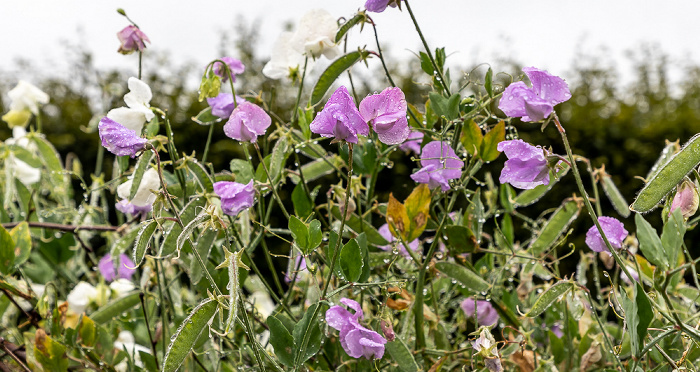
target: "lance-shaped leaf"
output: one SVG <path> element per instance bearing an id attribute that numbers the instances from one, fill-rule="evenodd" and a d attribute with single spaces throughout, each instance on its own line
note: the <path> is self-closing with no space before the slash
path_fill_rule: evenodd
<path id="1" fill-rule="evenodd" d="M 440 261 L 435 264 L 436 269 L 453 279 L 457 281 L 467 289 L 477 292 L 482 292 L 487 291 L 490 287 L 489 283 L 484 280 L 481 276 L 466 268 L 455 263 Z"/>
<path id="2" fill-rule="evenodd" d="M 601 173 L 601 182 L 604 192 L 612 204 L 615 210 L 623 217 L 629 217 L 631 212 L 629 209 L 628 204 L 624 197 L 614 183 L 611 176 L 604 172 L 604 169 Z"/>
<path id="3" fill-rule="evenodd" d="M 139 232 L 135 240 L 134 248 L 133 253 L 133 259 L 136 266 L 140 265 L 144 257 L 149 243 L 158 225 L 156 221 L 157 220 L 153 220 L 142 222 L 140 227 Z"/>
<path id="4" fill-rule="evenodd" d="M 9 233 L 15 244 L 14 259 L 14 265 L 17 267 L 23 264 L 30 256 L 32 245 L 31 236 L 28 223 L 24 221 L 14 227 Z"/>
<path id="5" fill-rule="evenodd" d="M 317 353 L 320 349 L 323 337 L 319 324 L 319 316 L 313 316 L 319 303 L 317 303 L 310 306 L 305 312 L 303 317 L 294 327 L 293 332 L 293 336 L 295 347 L 294 359 L 295 361 L 295 366 L 299 366 L 311 357 Z"/>
<path id="6" fill-rule="evenodd" d="M 187 169 L 194 175 L 197 182 L 203 191 L 209 193 L 213 193 L 213 185 L 214 181 L 206 170 L 203 165 L 196 160 L 192 158 L 188 158 L 186 161 Z"/>
<path id="7" fill-rule="evenodd" d="M 128 199 L 130 200 L 134 199 L 134 198 L 137 193 L 142 180 L 144 174 L 148 168 L 150 162 L 154 155 L 153 151 L 148 151 L 141 155 L 138 160 L 133 174 L 132 183 Z"/>
<path id="8" fill-rule="evenodd" d="M 361 275 L 363 270 L 364 262 L 360 248 L 356 240 L 352 238 L 348 243 L 343 246 L 340 253 L 339 264 L 344 276 L 345 280 L 352 283 L 357 282 Z"/>
<path id="9" fill-rule="evenodd" d="M 330 64 L 326 70 L 322 73 L 312 91 L 311 97 L 309 101 L 310 105 L 314 106 L 321 101 L 326 93 L 335 81 L 340 75 L 359 61 L 365 59 L 370 54 L 366 50 L 352 52 L 340 57 Z"/>
<path id="10" fill-rule="evenodd" d="M 643 347 L 648 327 L 653 319 L 653 311 L 650 301 L 639 282 L 636 282 L 633 292 L 632 300 L 623 294 L 622 297 L 622 303 L 625 313 L 626 326 L 630 336 L 630 342 L 633 355 L 639 355 Z"/>
<path id="11" fill-rule="evenodd" d="M 178 369 L 194 346 L 197 340 L 203 331 L 209 327 L 218 309 L 218 302 L 211 299 L 207 299 L 194 308 L 188 317 L 182 323 L 172 339 L 172 341 L 168 348 L 163 362 L 162 369 L 165 372 L 173 372 Z"/>
<path id="12" fill-rule="evenodd" d="M 661 241 L 655 229 L 639 214 L 635 214 L 635 221 L 637 229 L 637 236 L 639 243 L 639 247 L 648 261 L 657 266 L 667 269 L 669 268 L 669 261 L 666 255 Z"/>
<path id="13" fill-rule="evenodd" d="M 367 17 L 365 12 L 360 12 L 354 16 L 350 19 L 341 25 L 338 30 L 335 37 L 335 43 L 339 43 L 348 31 L 353 27 L 358 24 L 364 25 L 364 23 Z"/>
<path id="14" fill-rule="evenodd" d="M 95 312 L 90 315 L 91 319 L 98 324 L 104 324 L 137 306 L 140 302 L 140 293 L 136 292 L 112 301 L 103 306 Z"/>
<path id="15" fill-rule="evenodd" d="M 35 334 L 34 356 L 37 362 L 41 364 L 45 371 L 51 371 L 60 372 L 68 370 L 69 360 L 67 355 L 65 346 L 48 336 L 43 329 L 38 329 Z"/>
<path id="16" fill-rule="evenodd" d="M 571 281 L 560 281 L 555 284 L 542 293 L 533 306 L 525 315 L 528 317 L 535 317 L 541 314 L 555 302 L 562 298 L 569 291 L 575 288 L 575 283 Z"/>
<path id="17" fill-rule="evenodd" d="M 12 273 L 14 267 L 15 253 L 15 244 L 12 238 L 9 233 L 4 227 L 0 226 L 0 273 L 7 275 Z"/>
<path id="18" fill-rule="evenodd" d="M 700 164 L 700 135 L 694 135 L 684 147 L 659 169 L 658 173 L 651 179 L 647 183 L 639 193 L 636 199 L 630 207 L 631 210 L 642 213 L 647 212 L 655 208 L 664 197 L 678 184 L 682 181 L 684 177 Z"/>
<path id="19" fill-rule="evenodd" d="M 411 352 L 408 348 L 404 341 L 400 338 L 397 338 L 393 341 L 389 342 L 384 346 L 391 357 L 398 365 L 400 371 L 405 372 L 416 372 L 421 370 Z"/>

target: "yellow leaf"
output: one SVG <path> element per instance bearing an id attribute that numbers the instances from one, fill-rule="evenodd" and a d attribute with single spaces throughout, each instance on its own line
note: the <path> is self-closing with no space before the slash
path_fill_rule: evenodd
<path id="1" fill-rule="evenodd" d="M 405 240 L 407 240 L 408 234 L 408 230 L 410 227 L 410 221 L 405 206 L 393 197 L 393 194 L 390 195 L 387 207 L 387 214 L 386 219 L 392 233 L 395 237 L 401 236 Z"/>
<path id="2" fill-rule="evenodd" d="M 407 240 L 408 242 L 412 241 L 420 236 L 426 227 L 429 216 L 429 209 L 431 198 L 430 190 L 426 184 L 419 184 L 413 191 L 405 201 L 405 209 L 410 223 L 407 235 Z"/>

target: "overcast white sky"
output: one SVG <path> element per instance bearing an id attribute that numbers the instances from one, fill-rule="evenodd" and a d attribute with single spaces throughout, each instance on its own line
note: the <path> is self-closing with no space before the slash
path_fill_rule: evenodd
<path id="1" fill-rule="evenodd" d="M 699 3 L 695 0 L 671 0 L 662 2 L 649 0 L 481 0 L 412 0 L 411 4 L 431 47 L 445 46 L 452 63 L 472 66 L 483 62 L 497 65 L 498 57 L 510 57 L 524 64 L 546 69 L 564 78 L 578 52 L 593 53 L 603 46 L 608 48 L 610 60 L 616 63 L 624 76 L 628 71 L 624 51 L 637 48 L 643 43 L 655 43 L 672 56 L 672 63 L 699 62 L 697 49 L 700 38 Z M 285 20 L 297 20 L 310 8 L 324 8 L 337 17 L 350 17 L 363 6 L 365 0 L 257 0 L 253 1 L 231 0 L 181 1 L 165 0 L 74 0 L 66 1 L 46 0 L 0 1 L 0 70 L 11 70 L 15 60 L 19 57 L 37 61 L 39 66 L 52 66 L 59 74 L 65 67 L 66 55 L 58 41 L 66 40 L 74 43 L 83 40 L 94 53 L 95 63 L 100 67 L 115 66 L 126 68 L 134 65 L 133 56 L 125 57 L 116 53 L 119 44 L 115 33 L 129 23 L 114 10 L 123 7 L 151 39 L 153 49 L 170 51 L 176 63 L 193 61 L 203 66 L 217 56 L 221 30 L 232 30 L 239 14 L 250 20 L 260 20 L 261 55 L 267 56 Z M 380 38 L 390 46 L 394 58 L 412 58 L 412 51 L 421 50 L 420 41 L 413 28 L 408 12 L 389 9 L 383 13 L 371 15 L 379 26 Z M 353 40 L 358 44 L 374 48 L 371 30 L 367 29 Z"/>

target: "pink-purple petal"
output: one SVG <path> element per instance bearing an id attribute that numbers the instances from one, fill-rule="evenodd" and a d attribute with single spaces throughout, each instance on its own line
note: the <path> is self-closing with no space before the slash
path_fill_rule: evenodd
<path id="1" fill-rule="evenodd" d="M 598 220 L 605 235 L 613 248 L 617 249 L 621 249 L 624 241 L 628 234 L 628 232 L 620 221 L 614 218 L 605 216 L 600 216 Z M 608 250 L 606 245 L 596 226 L 594 224 L 587 232 L 585 241 L 590 249 L 596 252 L 603 252 Z"/>
<path id="2" fill-rule="evenodd" d="M 421 165 L 424 167 L 410 177 L 418 183 L 427 183 L 430 189 L 440 186 L 442 191 L 446 191 L 450 189 L 449 180 L 454 179 L 460 179 L 464 162 L 458 158 L 454 150 L 450 147 L 449 142 L 433 141 L 423 147 L 421 155 Z"/>
<path id="3" fill-rule="evenodd" d="M 218 96 L 211 98 L 207 98 L 207 102 L 211 108 L 211 114 L 220 118 L 229 118 L 235 108 L 233 96 L 231 93 L 225 93 L 221 92 Z M 236 96 L 236 103 L 240 104 L 245 101 L 242 97 Z"/>
<path id="4" fill-rule="evenodd" d="M 264 135 L 266 130 L 271 124 L 271 118 L 263 109 L 256 105 L 243 100 L 233 111 L 230 116 L 229 120 L 224 126 L 224 133 L 229 137 L 240 141 L 251 142 L 256 142 L 258 136 Z"/>
<path id="5" fill-rule="evenodd" d="M 391 232 L 388 224 L 383 224 L 378 231 L 381 236 L 390 243 L 392 243 L 396 240 Z M 409 248 L 414 252 L 419 250 L 420 246 L 420 239 L 416 239 L 408 244 Z M 408 257 L 409 253 L 407 252 L 405 247 L 399 242 L 396 246 L 402 256 Z M 394 246 L 393 244 L 388 244 L 383 246 L 377 246 L 381 249 L 385 251 L 392 251 Z"/>
<path id="6" fill-rule="evenodd" d="M 222 210 L 226 215 L 235 216 L 243 210 L 252 206 L 254 202 L 255 191 L 252 179 L 248 184 L 243 184 L 235 182 L 221 181 L 214 183 L 214 192 L 220 197 Z"/>
<path id="7" fill-rule="evenodd" d="M 352 98 L 345 87 L 341 86 L 333 93 L 322 110 L 310 124 L 311 131 L 325 137 L 330 137 L 352 143 L 358 143 L 357 134 L 367 136 L 369 133 L 369 128 L 366 122 L 362 118 Z"/>
<path id="8" fill-rule="evenodd" d="M 221 60 L 225 62 L 228 66 L 231 72 L 232 80 L 234 83 L 236 80 L 236 75 L 245 72 L 245 65 L 239 60 L 235 58 L 231 57 L 222 57 Z M 228 79 L 228 75 L 224 67 L 221 62 L 215 62 L 213 68 L 214 74 L 222 78 L 222 82 L 226 82 Z"/>
<path id="9" fill-rule="evenodd" d="M 490 303 L 489 301 L 481 300 L 476 301 L 472 298 L 467 298 L 460 304 L 467 317 L 473 317 L 476 313 L 477 321 L 481 326 L 490 326 L 496 323 L 499 318 L 498 314 L 494 307 Z"/>
<path id="10" fill-rule="evenodd" d="M 131 279 L 135 272 L 134 263 L 127 255 L 122 253 L 118 257 L 117 263 L 110 254 L 105 255 L 98 263 L 98 268 L 105 281 L 110 282 L 116 279 Z M 115 264 L 117 267 L 115 270 Z"/>
<path id="11" fill-rule="evenodd" d="M 517 188 L 524 189 L 531 189 L 539 185 L 549 185 L 549 171 L 547 159 L 544 152 L 540 147 L 536 147 L 519 139 L 500 142 L 497 146 L 497 150 L 505 153 L 509 160 L 506 161 L 503 169 L 499 178 L 500 183 L 508 183 Z"/>
<path id="12" fill-rule="evenodd" d="M 129 129 L 107 117 L 103 117 L 100 121 L 98 128 L 102 146 L 112 153 L 118 156 L 129 156 L 133 158 L 139 151 L 143 150 L 148 141 L 144 138 L 140 138 L 134 131 Z"/>
<path id="13" fill-rule="evenodd" d="M 405 142 L 399 146 L 399 149 L 406 152 L 410 152 L 411 151 L 418 155 L 421 153 L 421 145 L 424 135 L 422 132 L 416 131 L 412 131 L 409 135 Z"/>
<path id="14" fill-rule="evenodd" d="M 533 91 L 542 99 L 554 105 L 567 101 L 571 98 L 571 93 L 565 81 L 559 77 L 549 74 L 546 70 L 542 70 L 532 67 L 527 67 L 522 69 L 530 80 L 532 84 Z"/>

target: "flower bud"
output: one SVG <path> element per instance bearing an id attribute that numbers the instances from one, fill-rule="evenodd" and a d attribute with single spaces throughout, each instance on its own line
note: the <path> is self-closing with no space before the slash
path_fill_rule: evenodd
<path id="1" fill-rule="evenodd" d="M 677 188 L 677 191 L 670 208 L 669 215 L 678 208 L 680 208 L 683 216 L 686 219 L 694 215 L 697 211 L 700 200 L 696 186 L 690 179 L 686 178 Z"/>
<path id="2" fill-rule="evenodd" d="M 389 342 L 393 341 L 395 338 L 395 334 L 393 330 L 393 327 L 391 323 L 385 320 L 381 320 L 380 325 L 380 326 L 385 337 Z"/>

